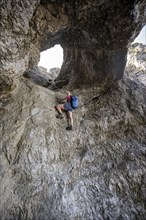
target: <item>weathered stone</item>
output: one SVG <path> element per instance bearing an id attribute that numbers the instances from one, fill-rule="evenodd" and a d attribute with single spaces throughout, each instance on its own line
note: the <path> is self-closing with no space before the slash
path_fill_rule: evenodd
<path id="1" fill-rule="evenodd" d="M 34 84 L 27 79 L 20 78 L 17 82 L 15 89 L 7 94 L 3 95 L 1 101 L 1 135 L 1 187 L 0 191 L 1 201 L 0 211 L 2 220 L 15 219 L 43 220 L 53 219 L 57 220 L 72 219 L 105 219 L 144 220 L 146 215 L 145 202 L 146 197 L 145 190 L 146 150 L 146 141 L 145 137 L 146 133 L 146 88 L 142 81 L 126 78 L 114 90 L 101 92 L 96 86 L 85 90 L 74 90 L 74 93 L 79 95 L 79 108 L 73 113 L 74 121 L 74 130 L 70 132 L 65 130 L 66 124 L 66 118 L 60 120 L 55 117 L 56 113 L 53 106 L 56 104 L 56 96 L 64 94 L 62 93 L 55 93 L 49 90 Z"/>
<path id="2" fill-rule="evenodd" d="M 55 80 L 57 77 L 60 71 L 60 68 L 56 67 L 49 69 L 49 71 L 47 71 L 47 69 L 41 66 L 38 66 L 39 71 L 45 75 L 50 79 Z"/>
<path id="3" fill-rule="evenodd" d="M 145 23 L 146 19 L 145 12 L 145 1 L 140 0 L 136 1 L 119 0 L 117 1 L 107 1 L 101 0 L 97 2 L 96 0 L 90 1 L 65 1 L 67 0 L 59 1 L 44 1 L 34 0 L 32 4 L 27 0 L 22 1 L 14 0 L 6 2 L 2 0 L 0 9 L 1 15 L 1 40 L 0 44 L 1 50 L 2 73 L 8 74 L 13 73 L 22 74 L 29 69 L 34 68 L 37 64 L 39 60 L 39 53 L 57 44 L 61 44 L 67 56 L 63 63 L 61 72 L 57 79 L 57 82 L 63 78 L 66 80 L 59 86 L 63 86 L 67 81 L 74 88 L 78 86 L 87 85 L 91 84 L 93 81 L 99 85 L 110 84 L 118 80 L 122 77 L 124 70 L 126 61 L 127 47 L 138 34 Z"/>
<path id="4" fill-rule="evenodd" d="M 47 87 L 52 88 L 54 86 L 55 86 L 54 80 L 58 75 L 60 71 L 60 68 L 53 68 L 49 70 L 49 72 L 46 71 L 48 70 L 42 67 L 36 67 L 33 69 L 31 69 L 27 71 L 23 74 L 23 76 L 32 80 L 35 84 L 43 86 L 43 87 Z"/>
<path id="5" fill-rule="evenodd" d="M 2 74 L 0 77 L 0 93 L 3 94 L 11 91 L 13 86 L 14 86 L 13 78 L 12 77 L 8 77 L 7 75 Z"/>
<path id="6" fill-rule="evenodd" d="M 125 70 L 126 74 L 137 74 L 141 72 L 141 73 L 145 73 L 146 75 L 146 45 L 135 43 L 136 44 L 132 44 L 129 48 L 128 51 L 127 62 L 126 69 Z"/>
<path id="7" fill-rule="evenodd" d="M 29 70 L 24 73 L 23 76 L 27 78 L 30 78 L 35 84 L 40 85 L 44 87 L 48 87 L 51 83 L 52 82 L 51 78 L 50 78 L 45 74 L 41 72 L 40 71 L 38 68 L 34 68 L 34 69 Z"/>
<path id="8" fill-rule="evenodd" d="M 146 212 L 145 202 L 146 198 L 145 190 L 146 150 L 146 97 L 145 74 L 136 76 L 125 77 L 119 84 L 115 83 L 115 87 L 105 90 L 101 85 L 108 85 L 121 78 L 124 69 L 128 44 L 136 37 L 145 22 L 145 1 L 129 1 L 125 0 L 109 1 L 102 0 L 98 1 L 48 0 L 22 0 L 0 0 L 0 41 L 1 71 L 0 79 L 1 85 L 0 90 L 1 94 L 0 113 L 0 137 L 1 143 L 0 178 L 1 182 L 0 189 L 0 216 L 2 220 L 63 220 L 68 219 L 75 220 L 79 219 L 83 220 L 87 219 L 114 220 L 120 219 L 129 220 L 145 220 Z M 72 91 L 79 96 L 79 108 L 73 113 L 74 119 L 74 131 L 66 132 L 66 118 L 59 120 L 55 117 L 54 105 L 57 104 L 55 96 L 64 95 L 64 89 L 57 93 L 37 85 L 22 76 L 26 72 L 32 73 L 38 62 L 40 52 L 53 46 L 58 43 L 62 44 L 65 56 L 60 74 L 56 81 L 65 80 L 60 86 L 67 85 L 73 88 L 83 87 L 79 90 Z M 46 83 L 45 78 L 38 79 L 42 83 Z"/>
<path id="9" fill-rule="evenodd" d="M 62 67 L 59 75 L 56 80 L 56 85 L 61 88 L 63 85 L 67 85 L 71 87 L 72 88 L 76 87 L 79 88 L 85 85 L 89 87 L 94 84 L 95 86 L 95 84 L 99 86 L 110 85 L 115 82 L 122 78 L 126 62 L 126 50 L 122 49 L 121 50 L 113 51 L 111 50 L 107 52 L 106 50 L 95 50 L 76 49 L 64 49 L 64 61 L 65 65 L 62 65 Z M 83 64 L 86 63 L 86 65 Z"/>

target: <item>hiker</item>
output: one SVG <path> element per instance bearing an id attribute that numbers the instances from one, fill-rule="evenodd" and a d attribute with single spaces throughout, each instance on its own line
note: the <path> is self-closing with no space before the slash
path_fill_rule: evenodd
<path id="1" fill-rule="evenodd" d="M 71 105 L 71 99 L 72 97 L 70 92 L 68 90 L 67 92 L 67 96 L 64 98 L 58 100 L 62 100 L 62 101 L 64 100 L 68 101 L 64 104 L 60 104 L 56 106 L 55 107 L 55 108 L 59 114 L 56 116 L 57 118 L 62 119 L 63 117 L 62 112 L 63 110 L 67 111 L 67 115 L 68 127 L 67 125 L 66 130 L 72 130 L 73 128 L 73 115 L 72 113 L 73 109 Z"/>

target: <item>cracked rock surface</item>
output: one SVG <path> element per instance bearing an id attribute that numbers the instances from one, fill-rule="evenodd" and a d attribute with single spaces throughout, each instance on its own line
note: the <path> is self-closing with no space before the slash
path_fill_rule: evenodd
<path id="1" fill-rule="evenodd" d="M 145 13 L 146 7 L 146 2 L 142 0 L 133 0 L 129 1 L 125 0 L 98 0 L 100 1 L 92 0 L 88 1 L 74 0 L 64 0 L 60 1 L 56 0 L 33 0 L 33 2 L 26 0 L 21 1 L 15 0 L 9 0 L 7 1 L 1 0 L 0 9 L 1 18 L 0 22 L 1 34 L 0 32 L 1 61 L 2 65 L 1 74 L 22 74 L 26 71 L 35 67 L 39 61 L 40 51 L 48 49 L 57 44 L 62 46 L 64 53 L 64 61 L 59 75 L 57 78 L 56 83 L 59 88 L 68 84 L 72 88 L 89 87 L 94 82 L 98 85 L 111 85 L 121 79 L 123 75 L 126 62 L 127 49 L 131 43 L 138 34 L 146 22 L 146 17 Z"/>
<path id="2" fill-rule="evenodd" d="M 79 94 L 79 108 L 73 112 L 74 120 L 74 127 L 73 131 L 66 131 L 66 116 L 64 112 L 64 119 L 60 120 L 55 117 L 56 113 L 54 109 L 57 96 L 63 96 L 64 92 L 63 90 L 57 93 L 36 85 L 27 79 L 22 78 L 15 80 L 16 84 L 14 88 L 4 94 L 1 98 L 1 146 L 1 204 L 0 211 L 2 220 L 15 219 L 39 220 L 90 219 L 108 219 L 112 220 L 123 219 L 144 220 L 146 213 L 145 201 L 146 199 L 145 189 L 146 183 L 146 113 L 146 87 L 141 80 L 141 78 L 134 79 L 125 77 L 115 89 L 101 92 L 95 87 L 83 90 L 74 90 L 74 93 Z"/>
<path id="3" fill-rule="evenodd" d="M 145 15 L 146 3 L 142 0 L 92 0 L 88 1 L 74 0 L 22 0 L 0 0 L 0 54 L 1 60 L 0 67 L 0 138 L 1 142 L 0 149 L 0 184 L 0 216 L 1 220 L 145 220 L 146 212 L 146 100 L 146 75 L 142 71 L 135 75 L 128 74 L 123 77 L 128 47 L 144 26 L 146 19 Z M 55 82 L 57 87 L 62 89 L 56 92 L 49 89 L 48 76 L 35 72 L 39 60 L 40 52 L 54 46 L 56 44 L 61 44 L 64 52 L 64 60 L 59 74 Z M 79 108 L 73 112 L 74 122 L 73 131 L 66 131 L 66 114 L 62 120 L 57 119 L 54 107 L 57 103 L 56 97 L 61 96 L 71 87 L 73 92 L 79 96 Z M 27 72 L 27 79 L 22 76 Z"/>

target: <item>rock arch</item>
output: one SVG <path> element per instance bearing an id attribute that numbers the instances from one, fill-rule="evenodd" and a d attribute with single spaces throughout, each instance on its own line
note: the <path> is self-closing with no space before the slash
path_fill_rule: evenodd
<path id="1" fill-rule="evenodd" d="M 26 70 L 34 67 L 38 63 L 40 51 L 47 49 L 59 43 L 64 48 L 64 62 L 57 80 L 63 80 L 58 86 L 61 87 L 68 84 L 72 87 L 81 87 L 82 85 L 89 86 L 94 82 L 100 85 L 109 84 L 117 81 L 122 78 L 126 62 L 127 47 L 139 33 L 146 20 L 144 13 L 146 6 L 145 1 L 137 0 L 126 1 L 128 0 L 108 1 L 103 0 L 97 1 L 65 0 L 61 1 L 57 0 L 34 0 L 32 4 L 27 0 L 17 3 L 13 0 L 6 3 L 2 0 L 1 7 L 1 23 L 2 55 L 2 73 L 22 73 Z"/>

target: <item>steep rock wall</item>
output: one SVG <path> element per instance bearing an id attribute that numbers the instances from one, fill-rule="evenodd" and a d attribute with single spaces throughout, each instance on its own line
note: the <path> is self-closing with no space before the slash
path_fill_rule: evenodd
<path id="1" fill-rule="evenodd" d="M 65 130 L 66 124 L 66 118 L 64 113 L 64 119 L 60 120 L 55 117 L 54 105 L 56 102 L 56 96 L 63 96 L 63 91 L 58 94 L 36 85 L 27 79 L 22 78 L 15 80 L 16 86 L 10 91 L 4 94 L 1 98 L 1 141 L 1 187 L 0 191 L 1 197 L 1 202 L 0 211 L 2 220 L 16 219 L 23 220 L 38 220 L 91 219 L 103 219 L 115 220 L 120 219 L 127 220 L 131 219 L 136 220 L 144 220 L 146 213 L 145 201 L 146 197 L 145 191 L 146 179 L 145 171 L 146 167 L 146 100 L 145 96 L 146 92 L 146 86 L 137 77 L 137 80 L 126 78 L 120 83 L 118 87 L 110 91 L 98 92 L 98 87 L 93 87 L 87 90 L 74 91 L 79 97 L 80 106 L 74 113 L 74 130 L 70 132 Z"/>
<path id="2" fill-rule="evenodd" d="M 137 220 L 144 220 L 146 213 L 145 201 L 146 197 L 145 191 L 146 179 L 145 173 L 146 165 L 146 142 L 145 138 L 146 122 L 146 101 L 145 97 L 146 87 L 140 78 L 126 78 L 110 90 L 101 90 L 97 85 L 105 84 L 121 78 L 124 67 L 127 45 L 138 33 L 144 24 L 145 1 L 90 1 L 60 1 L 48 0 L 21 1 L 17 0 L 7 1 L 1 0 L 0 5 L 1 21 L 0 19 L 1 31 L 0 41 L 1 51 L 0 89 L 1 95 L 0 111 L 1 121 L 1 156 L 0 165 L 1 179 L 0 195 L 1 199 L 0 212 L 2 220 L 47 220 L 82 219 Z M 85 86 L 83 90 L 73 90 L 79 97 L 80 108 L 74 113 L 74 130 L 70 132 L 65 131 L 66 121 L 65 115 L 62 121 L 56 120 L 54 106 L 56 102 L 56 95 L 63 95 L 64 90 L 60 90 L 60 94 L 38 86 L 20 76 L 27 70 L 37 65 L 40 51 L 49 48 L 59 42 L 64 48 L 65 59 L 58 79 L 67 80 L 59 86 L 66 84 L 75 87 Z M 116 67 L 120 61 L 119 71 Z M 115 23 L 119 26 L 114 29 Z M 110 70 L 108 64 L 112 64 Z M 114 16 L 116 20 L 112 21 Z"/>

